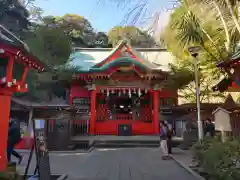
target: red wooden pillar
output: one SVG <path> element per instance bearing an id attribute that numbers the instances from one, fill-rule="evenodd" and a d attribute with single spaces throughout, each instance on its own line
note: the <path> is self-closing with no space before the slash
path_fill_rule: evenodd
<path id="1" fill-rule="evenodd" d="M 159 124 L 159 119 L 160 121 L 159 116 L 159 92 L 157 91 L 153 91 L 153 118 L 154 128 L 154 132 L 155 134 L 159 134 L 160 133 Z"/>
<path id="2" fill-rule="evenodd" d="M 7 161 L 6 155 L 7 149 L 8 130 L 9 123 L 10 109 L 11 99 L 11 95 L 0 95 L 0 108 L 1 112 L 0 129 L 0 172 L 2 172 L 6 169 Z"/>
<path id="3" fill-rule="evenodd" d="M 10 114 L 11 98 L 12 92 L 10 91 L 5 91 L 3 87 L 3 91 L 1 92 L 0 90 L 0 109 L 1 113 L 0 128 L 0 172 L 3 172 L 6 168 L 8 163 L 6 155 L 7 149 L 8 132 L 9 120 Z M 14 56 L 10 56 L 8 60 L 7 70 L 6 75 L 6 81 L 7 85 L 12 82 L 12 75 L 14 60 Z"/>
<path id="4" fill-rule="evenodd" d="M 97 90 L 95 89 L 96 90 L 92 90 L 91 95 L 91 102 L 90 117 L 90 125 L 89 134 L 91 135 L 95 135 L 95 131 L 96 115 L 96 100 Z"/>

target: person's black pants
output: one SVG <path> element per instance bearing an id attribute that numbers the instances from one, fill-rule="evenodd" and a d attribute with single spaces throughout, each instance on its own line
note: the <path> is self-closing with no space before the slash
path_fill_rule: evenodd
<path id="1" fill-rule="evenodd" d="M 20 159 L 22 156 L 12 148 L 8 148 L 7 153 L 7 158 L 9 163 L 11 160 L 11 155 L 15 156 L 16 158 Z"/>
<path id="2" fill-rule="evenodd" d="M 13 149 L 11 155 L 12 155 L 19 159 L 21 158 L 21 155 Z"/>
<path id="3" fill-rule="evenodd" d="M 170 136 L 167 140 L 168 152 L 168 154 L 172 154 L 172 138 Z"/>

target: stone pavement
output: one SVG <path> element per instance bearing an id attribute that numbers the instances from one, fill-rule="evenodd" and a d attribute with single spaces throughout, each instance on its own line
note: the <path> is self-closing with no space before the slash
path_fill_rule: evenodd
<path id="1" fill-rule="evenodd" d="M 194 176 L 200 180 L 206 180 L 190 168 L 193 167 L 196 165 L 192 160 L 192 154 L 190 150 L 182 150 L 179 148 L 173 148 L 173 154 L 172 156 L 175 161 L 181 166 Z"/>
<path id="2" fill-rule="evenodd" d="M 195 177 L 183 168 L 177 163 L 173 160 L 165 161 L 161 159 L 161 153 L 160 149 L 156 148 L 125 148 L 123 149 L 96 149 L 89 153 L 53 153 L 50 155 L 51 163 L 51 170 L 52 174 L 68 174 L 73 177 L 78 177 L 79 180 L 159 180 L 182 180 L 180 179 L 189 180 L 195 180 L 199 179 Z M 22 175 L 27 161 L 27 155 L 26 153 L 24 161 L 18 168 L 18 169 Z M 31 164 L 30 173 L 33 173 L 35 166 L 35 160 L 34 158 Z"/>

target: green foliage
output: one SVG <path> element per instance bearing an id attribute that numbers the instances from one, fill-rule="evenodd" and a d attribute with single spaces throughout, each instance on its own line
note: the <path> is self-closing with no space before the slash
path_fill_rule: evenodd
<path id="1" fill-rule="evenodd" d="M 170 68 L 170 75 L 169 75 L 167 80 L 160 84 L 166 88 L 171 89 L 182 89 L 186 87 L 190 82 L 194 80 L 194 76 L 193 72 L 186 68 L 178 66 L 179 65 L 169 64 Z"/>
<path id="2" fill-rule="evenodd" d="M 116 46 L 119 41 L 122 40 L 126 40 L 134 47 L 143 47 L 147 48 L 148 47 L 152 47 L 156 45 L 156 44 L 153 38 L 145 32 L 142 31 L 134 26 L 117 26 L 113 28 L 108 32 L 108 34 L 110 43 L 114 45 L 112 46 Z"/>
<path id="3" fill-rule="evenodd" d="M 44 25 L 48 26 L 49 27 L 56 27 L 60 28 L 71 41 L 74 46 L 85 47 L 94 47 L 96 46 L 95 42 L 103 40 L 104 44 L 101 44 L 101 47 L 108 47 L 108 38 L 105 33 L 101 32 L 98 33 L 94 32 L 94 30 L 90 22 L 82 16 L 81 16 L 74 14 L 65 14 L 65 15 L 60 17 L 60 16 L 55 17 L 53 16 L 48 16 L 44 17 L 42 21 Z"/>
<path id="4" fill-rule="evenodd" d="M 37 28 L 37 29 L 27 40 L 26 38 L 26 42 L 29 46 L 33 54 L 40 59 L 46 64 L 51 66 L 55 66 L 65 64 L 67 61 L 69 57 L 72 50 L 71 49 L 71 43 L 68 38 L 64 35 L 64 33 L 61 29 L 57 28 L 49 28 L 45 26 Z"/>
<path id="5" fill-rule="evenodd" d="M 228 141 L 224 143 L 223 143 L 219 140 L 216 138 L 207 138 L 200 142 L 199 142 L 193 146 L 193 151 L 195 159 L 198 163 L 198 167 L 200 168 L 211 177 L 214 179 L 221 180 L 235 180 L 240 179 L 240 170 L 237 166 L 240 161 L 240 141 L 238 140 Z"/>
<path id="6" fill-rule="evenodd" d="M 228 7 L 220 1 L 184 0 L 185 1 L 180 1 L 179 6 L 172 12 L 169 23 L 164 30 L 161 36 L 168 49 L 176 57 L 178 65 L 193 71 L 193 60 L 188 51 L 188 47 L 193 46 L 200 46 L 201 50 L 198 57 L 200 84 L 200 97 L 202 102 L 222 102 L 225 97 L 225 95 L 221 93 L 212 91 L 212 86 L 216 84 L 220 79 L 221 73 L 216 66 L 217 62 L 227 58 L 236 49 L 236 45 L 239 40 L 239 33 L 236 22 L 232 18 L 233 16 L 230 11 L 231 8 Z M 195 102 L 195 83 L 191 82 L 186 88 L 181 90 L 180 95 L 186 102 Z"/>
<path id="7" fill-rule="evenodd" d="M 18 0 L 3 0 L 5 1 L 0 1 L 0 24 L 3 25 L 13 32 L 18 36 L 22 35 L 24 31 L 28 29 L 29 21 L 28 19 L 29 15 L 29 14 L 26 8 L 23 6 L 21 4 Z"/>
<path id="8" fill-rule="evenodd" d="M 37 72 L 33 71 L 29 71 L 27 78 L 27 82 L 29 86 L 29 90 L 28 95 L 35 98 L 39 99 L 43 99 L 47 100 L 52 93 L 57 91 L 55 90 L 62 91 L 65 89 L 58 84 L 54 78 L 56 76 L 52 69 L 59 69 L 59 74 L 61 71 L 61 76 L 67 75 L 60 70 L 63 65 L 67 63 L 71 52 L 72 51 L 71 46 L 71 42 L 61 29 L 57 27 L 38 26 L 36 29 L 31 32 L 26 40 L 26 42 L 30 48 L 32 54 L 33 54 L 44 63 L 47 67 L 46 72 L 38 74 Z"/>

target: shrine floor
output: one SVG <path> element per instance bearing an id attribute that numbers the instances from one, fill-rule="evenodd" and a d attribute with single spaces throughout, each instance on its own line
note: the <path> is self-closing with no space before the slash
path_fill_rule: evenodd
<path id="1" fill-rule="evenodd" d="M 177 180 L 183 179 L 186 180 L 198 180 L 184 169 L 178 165 L 175 161 L 171 160 L 165 161 L 161 159 L 161 152 L 159 148 L 125 148 L 123 149 L 96 149 L 89 153 L 53 153 L 50 155 L 51 163 L 51 170 L 52 174 L 68 174 L 75 180 L 159 180 L 170 180 L 168 179 Z M 28 155 L 25 154 L 23 163 L 17 167 L 20 173 L 23 174 L 25 166 L 27 162 Z M 35 166 L 35 159 L 33 156 L 33 160 L 30 167 L 30 173 L 33 173 Z"/>

